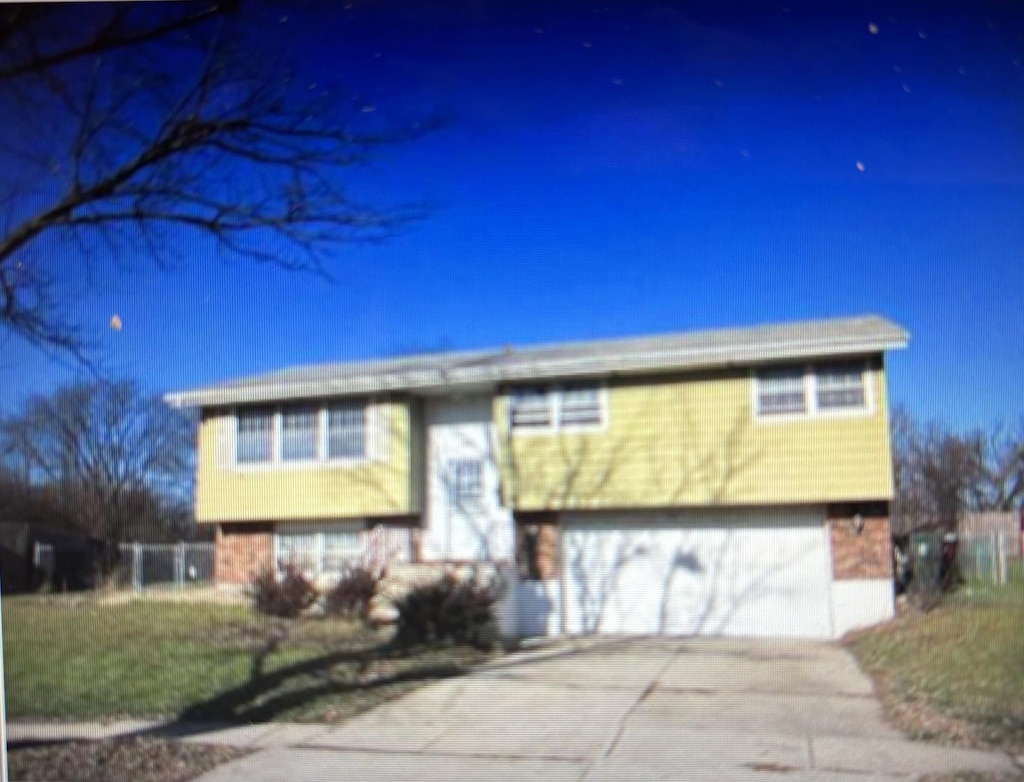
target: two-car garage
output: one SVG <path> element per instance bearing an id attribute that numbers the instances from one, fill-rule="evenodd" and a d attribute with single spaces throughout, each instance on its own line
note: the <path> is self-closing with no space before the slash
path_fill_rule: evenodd
<path id="1" fill-rule="evenodd" d="M 564 513 L 561 518 L 561 574 L 558 584 L 549 584 L 549 609 L 560 615 L 557 622 L 543 622 L 549 629 L 574 634 L 650 634 L 828 638 L 833 636 L 831 553 L 824 509 L 797 509 Z M 520 616 L 536 625 L 539 618 Z"/>

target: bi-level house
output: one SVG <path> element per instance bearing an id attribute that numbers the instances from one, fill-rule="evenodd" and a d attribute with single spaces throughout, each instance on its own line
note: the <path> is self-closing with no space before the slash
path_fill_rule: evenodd
<path id="1" fill-rule="evenodd" d="M 907 346 L 908 333 L 882 317 L 869 316 L 611 341 L 440 354 L 296 368 L 169 395 L 170 404 L 201 408 L 196 513 L 199 523 L 216 525 L 216 578 L 219 584 L 245 584 L 257 570 L 293 558 L 312 576 L 329 581 L 345 564 L 373 557 L 412 563 L 494 562 L 511 576 L 501 616 L 507 632 L 522 634 L 587 633 L 658 633 L 831 638 L 894 615 L 888 512 L 893 491 L 884 353 Z"/>

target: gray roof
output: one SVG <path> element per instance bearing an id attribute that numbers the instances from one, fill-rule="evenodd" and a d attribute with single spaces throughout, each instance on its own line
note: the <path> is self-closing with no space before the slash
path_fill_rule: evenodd
<path id="1" fill-rule="evenodd" d="M 905 347 L 910 336 L 904 329 L 881 316 L 866 316 L 600 341 L 408 356 L 378 360 L 295 367 L 200 388 L 168 394 L 166 400 L 174 406 L 208 406 L 394 391 L 416 391 L 427 393 L 492 386 L 498 383 L 539 381 L 558 378 L 591 377 L 757 365 L 776 361 L 871 354 Z"/>

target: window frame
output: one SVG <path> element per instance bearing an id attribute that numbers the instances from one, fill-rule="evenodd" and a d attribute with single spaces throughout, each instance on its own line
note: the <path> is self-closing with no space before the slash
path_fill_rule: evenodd
<path id="1" fill-rule="evenodd" d="M 259 404 L 231 409 L 232 427 L 228 430 L 232 435 L 231 459 L 229 465 L 231 469 L 242 471 L 283 470 L 333 467 L 354 467 L 364 465 L 376 460 L 387 461 L 387 446 L 380 446 L 380 453 L 375 452 L 370 440 L 374 437 L 374 399 L 357 399 L 351 402 L 345 399 L 299 400 L 283 404 Z M 361 407 L 363 411 L 363 454 L 358 457 L 329 457 L 329 411 L 331 407 L 346 403 Z M 285 411 L 294 408 L 311 408 L 316 410 L 316 433 L 315 437 L 316 453 L 313 458 L 285 459 L 283 453 L 283 422 Z M 271 438 L 271 460 L 243 461 L 238 460 L 239 420 L 250 410 L 270 410 L 272 415 Z"/>
<path id="2" fill-rule="evenodd" d="M 279 449 L 279 460 L 282 465 L 305 464 L 311 464 L 320 461 L 323 453 L 322 410 L 321 406 L 315 404 L 305 404 L 283 405 L 278 407 L 275 414 L 277 421 L 277 435 L 280 441 Z M 285 417 L 289 411 L 310 411 L 314 412 L 313 457 L 286 458 L 284 450 L 285 446 Z"/>
<path id="3" fill-rule="evenodd" d="M 813 404 L 816 411 L 822 415 L 828 415 L 861 411 L 870 408 L 869 395 L 869 367 L 852 362 L 821 362 L 814 367 L 814 373 L 811 391 L 813 395 Z M 852 369 L 858 367 L 860 379 L 862 396 L 862 403 L 856 406 L 822 407 L 820 403 L 820 388 L 819 383 L 822 370 L 847 366 Z"/>
<path id="4" fill-rule="evenodd" d="M 359 539 L 361 552 L 358 561 L 353 558 L 352 563 L 356 564 L 364 559 L 369 549 L 365 524 L 361 519 L 353 521 L 332 521 L 305 523 L 285 523 L 276 525 L 273 534 L 273 566 L 275 573 L 281 574 L 281 566 L 283 562 L 282 538 L 311 538 L 316 566 L 315 570 L 302 570 L 303 574 L 312 580 L 340 576 L 340 570 L 326 570 L 325 565 L 327 553 L 327 537 L 333 535 L 353 535 Z"/>
<path id="5" fill-rule="evenodd" d="M 484 469 L 483 460 L 478 458 L 456 458 L 448 460 L 448 471 L 449 482 L 450 504 L 461 507 L 478 504 L 483 500 L 485 491 L 484 482 Z M 463 468 L 475 467 L 475 491 L 470 494 L 465 494 L 461 491 L 463 487 L 460 481 L 460 474 Z"/>
<path id="6" fill-rule="evenodd" d="M 506 393 L 507 401 L 506 422 L 509 432 L 515 436 L 549 436 L 560 433 L 572 434 L 579 433 L 599 433 L 607 430 L 610 422 L 610 413 L 608 401 L 608 389 L 607 382 L 578 381 L 576 382 L 565 382 L 543 386 L 532 386 L 509 389 Z M 580 389 L 595 390 L 600 420 L 596 423 L 565 423 L 561 421 L 563 393 Z M 548 425 L 523 427 L 514 425 L 514 407 L 516 395 L 525 391 L 538 391 L 544 394 L 549 412 Z"/>
<path id="7" fill-rule="evenodd" d="M 254 406 L 246 409 L 234 411 L 234 438 L 232 452 L 232 462 L 236 467 L 245 468 L 263 468 L 274 464 L 277 460 L 279 444 L 278 427 L 278 412 L 275 406 Z M 242 419 L 247 416 L 254 417 L 262 417 L 269 414 L 271 424 L 269 429 L 270 441 L 269 458 L 256 460 L 240 459 L 240 445 L 243 439 L 242 430 Z"/>
<path id="8" fill-rule="evenodd" d="M 810 420 L 867 417 L 877 413 L 875 401 L 875 382 L 876 367 L 870 358 L 857 358 L 844 360 L 842 356 L 833 359 L 814 362 L 786 363 L 775 364 L 768 367 L 755 367 L 750 370 L 751 386 L 751 409 L 754 420 L 760 423 L 787 422 Z M 761 374 L 767 369 L 786 368 L 802 369 L 805 408 L 802 412 L 768 413 L 761 412 L 759 383 Z M 842 365 L 856 366 L 860 368 L 864 392 L 864 404 L 857 407 L 821 408 L 818 404 L 818 371 L 824 367 Z"/>
<path id="9" fill-rule="evenodd" d="M 807 365 L 779 365 L 755 371 L 754 394 L 754 407 L 757 417 L 768 420 L 788 417 L 793 418 L 805 417 L 812 413 L 808 390 L 809 374 L 811 368 Z M 762 385 L 770 374 L 780 375 L 784 373 L 799 376 L 803 407 L 798 410 L 765 411 L 762 407 Z"/>
<path id="10" fill-rule="evenodd" d="M 531 386 L 512 390 L 508 396 L 509 401 L 508 405 L 509 429 L 518 432 L 537 431 L 546 431 L 552 429 L 556 424 L 556 411 L 552 393 L 550 389 L 542 387 Z M 541 398 L 544 402 L 543 406 L 547 413 L 547 422 L 539 425 L 515 425 L 517 399 L 533 396 Z"/>
<path id="11" fill-rule="evenodd" d="M 361 464 L 370 461 L 371 417 L 370 405 L 368 402 L 361 404 L 348 402 L 344 400 L 335 400 L 331 402 L 327 402 L 322 406 L 323 436 L 323 461 L 328 464 L 344 465 L 349 464 Z M 361 407 L 362 417 L 362 453 L 357 456 L 332 456 L 330 446 L 331 441 L 330 422 L 330 416 L 332 408 L 348 407 L 352 408 Z"/>

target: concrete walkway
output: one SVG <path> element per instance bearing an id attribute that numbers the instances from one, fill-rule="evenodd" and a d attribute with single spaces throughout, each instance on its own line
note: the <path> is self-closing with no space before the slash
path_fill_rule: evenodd
<path id="1" fill-rule="evenodd" d="M 259 751 L 204 775 L 200 782 L 273 782 L 314 778 L 374 780 L 566 780 L 596 782 L 619 780 L 813 780 L 824 782 L 915 779 L 921 774 L 956 770 L 1019 771 L 1006 755 L 910 742 L 886 724 L 871 685 L 848 654 L 833 645 L 798 642 L 645 639 L 591 641 L 502 660 L 466 677 L 432 684 L 339 726 L 278 724 L 224 727 L 119 723 L 103 726 L 10 725 L 9 740 L 111 737 L 128 734 L 168 735 L 186 741 L 244 746 Z"/>

